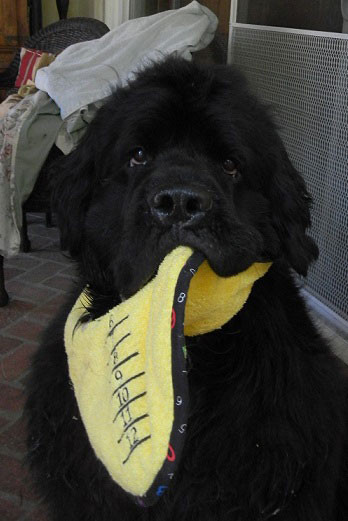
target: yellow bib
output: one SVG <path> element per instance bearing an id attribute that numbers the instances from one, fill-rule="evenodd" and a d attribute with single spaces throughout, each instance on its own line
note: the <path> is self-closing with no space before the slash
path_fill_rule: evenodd
<path id="1" fill-rule="evenodd" d="M 267 272 L 271 263 L 256 263 L 240 274 L 225 278 L 216 275 L 200 253 L 193 253 L 189 247 L 178 247 L 164 259 L 155 278 L 133 296 L 99 318 L 84 324 L 78 323 L 89 301 L 83 291 L 68 317 L 65 328 L 65 342 L 70 375 L 81 416 L 94 451 L 116 483 L 135 498 L 139 505 L 146 506 L 153 504 L 165 491 L 174 475 L 184 443 L 188 411 L 188 392 L 185 355 L 185 335 L 192 336 L 206 333 L 223 326 L 242 308 L 250 293 L 253 283 Z"/>

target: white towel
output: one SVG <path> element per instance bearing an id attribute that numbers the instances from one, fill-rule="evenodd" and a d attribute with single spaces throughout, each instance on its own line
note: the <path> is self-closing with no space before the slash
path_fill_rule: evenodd
<path id="1" fill-rule="evenodd" d="M 34 81 L 38 88 L 47 92 L 60 108 L 63 119 L 82 107 L 111 95 L 117 87 L 125 85 L 135 72 L 150 62 L 157 61 L 168 55 L 173 54 L 190 60 L 192 52 L 205 48 L 212 41 L 218 22 L 217 17 L 207 8 L 194 1 L 180 9 L 163 12 L 152 16 L 131 20 L 109 32 L 99 39 L 78 43 L 69 47 L 61 53 L 49 67 L 38 70 Z"/>

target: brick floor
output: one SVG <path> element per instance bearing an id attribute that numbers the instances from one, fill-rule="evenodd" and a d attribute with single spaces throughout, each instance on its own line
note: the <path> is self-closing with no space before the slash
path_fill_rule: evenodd
<path id="1" fill-rule="evenodd" d="M 21 253 L 16 257 L 5 261 L 4 265 L 6 288 L 10 297 L 9 305 L 0 309 L 0 521 L 47 521 L 45 509 L 40 503 L 34 491 L 23 462 L 25 451 L 25 425 L 22 419 L 22 409 L 25 398 L 24 394 L 23 379 L 28 371 L 31 357 L 37 348 L 41 333 L 48 322 L 53 317 L 64 300 L 75 275 L 75 268 L 65 253 L 60 251 L 59 242 L 59 234 L 57 228 L 46 228 L 43 216 L 38 214 L 31 214 L 28 219 L 31 253 Z"/>

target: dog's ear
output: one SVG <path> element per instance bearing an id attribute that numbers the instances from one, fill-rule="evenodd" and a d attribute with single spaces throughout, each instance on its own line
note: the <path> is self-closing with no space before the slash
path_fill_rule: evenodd
<path id="1" fill-rule="evenodd" d="M 273 225 L 279 237 L 283 254 L 295 271 L 302 275 L 306 275 L 310 263 L 318 257 L 318 249 L 313 239 L 309 237 L 306 233 L 307 228 L 311 226 L 310 211 L 312 200 L 307 190 L 303 179 L 293 166 L 285 150 L 284 146 L 280 143 L 272 158 L 273 162 L 272 175 L 269 179 L 268 193 L 270 194 L 272 213 Z"/>
<path id="2" fill-rule="evenodd" d="M 54 210 L 57 212 L 59 230 L 60 228 L 62 246 L 67 249 L 73 257 L 79 253 L 83 231 L 83 225 L 85 214 L 89 204 L 96 180 L 95 133 L 94 128 L 89 128 L 82 141 L 75 150 L 55 163 L 51 170 L 52 200 Z"/>

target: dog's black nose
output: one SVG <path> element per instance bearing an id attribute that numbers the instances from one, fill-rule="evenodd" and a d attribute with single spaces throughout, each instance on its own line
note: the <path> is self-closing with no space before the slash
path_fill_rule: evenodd
<path id="1" fill-rule="evenodd" d="M 176 188 L 171 189 L 166 189 L 156 193 L 149 200 L 150 207 L 154 218 L 162 224 L 169 226 L 180 222 L 185 223 L 195 224 L 203 219 L 212 206 L 212 197 L 209 192 L 202 189 Z"/>

